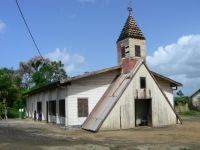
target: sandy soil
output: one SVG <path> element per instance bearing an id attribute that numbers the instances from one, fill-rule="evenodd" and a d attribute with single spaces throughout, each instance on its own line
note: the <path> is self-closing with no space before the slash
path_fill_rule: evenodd
<path id="1" fill-rule="evenodd" d="M 182 117 L 183 125 L 174 125 L 157 128 L 142 127 L 128 130 L 112 131 L 101 131 L 97 133 L 94 133 L 77 128 L 66 128 L 51 124 L 47 124 L 42 122 L 35 122 L 30 119 L 9 119 L 7 123 L 0 121 L 0 150 L 181 150 L 189 150 L 187 149 L 196 150 L 200 150 L 200 116 L 198 117 Z"/>

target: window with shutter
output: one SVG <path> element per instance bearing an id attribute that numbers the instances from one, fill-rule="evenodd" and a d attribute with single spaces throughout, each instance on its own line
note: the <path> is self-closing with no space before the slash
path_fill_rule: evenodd
<path id="1" fill-rule="evenodd" d="M 140 46 L 136 45 L 135 46 L 135 56 L 140 57 L 141 57 L 141 53 Z"/>
<path id="2" fill-rule="evenodd" d="M 125 47 L 122 47 L 121 54 L 122 58 L 126 57 L 125 56 Z"/>
<path id="3" fill-rule="evenodd" d="M 78 117 L 87 117 L 88 115 L 88 99 L 78 99 Z"/>

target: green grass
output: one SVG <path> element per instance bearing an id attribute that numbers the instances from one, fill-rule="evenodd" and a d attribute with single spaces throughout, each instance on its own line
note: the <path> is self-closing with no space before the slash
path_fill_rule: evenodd
<path id="1" fill-rule="evenodd" d="M 189 111 L 181 112 L 178 113 L 181 115 L 192 116 L 196 116 L 200 115 L 200 111 L 190 110 Z"/>
<path id="2" fill-rule="evenodd" d="M 109 146 L 109 150 L 114 150 L 115 148 L 116 147 Z"/>
<path id="3" fill-rule="evenodd" d="M 179 150 L 192 150 L 189 148 L 179 148 Z"/>

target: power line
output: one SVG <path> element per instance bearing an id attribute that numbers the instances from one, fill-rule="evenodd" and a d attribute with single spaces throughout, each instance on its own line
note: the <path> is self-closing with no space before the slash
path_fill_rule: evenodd
<path id="1" fill-rule="evenodd" d="M 44 59 L 41 54 L 39 50 L 33 37 L 27 24 L 21 10 L 19 5 L 17 1 L 17 0 L 16 1 L 17 5 L 21 15 L 27 28 L 32 39 L 32 41 L 33 41 L 35 46 L 43 61 L 44 61 Z"/>

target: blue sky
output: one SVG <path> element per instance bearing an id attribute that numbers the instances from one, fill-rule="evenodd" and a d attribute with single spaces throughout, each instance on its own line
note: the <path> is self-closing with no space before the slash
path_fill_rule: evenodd
<path id="1" fill-rule="evenodd" d="M 93 71 L 117 65 L 116 42 L 128 16 L 128 1 L 122 0 L 31 0 L 17 0 L 33 36 L 43 57 L 47 57 L 53 60 L 61 60 L 65 65 L 65 69 L 70 77 L 81 74 L 86 71 Z M 183 84 L 184 88 L 179 88 L 184 94 L 189 96 L 198 89 L 200 88 L 200 9 L 200 0 L 166 0 L 150 0 L 152 1 L 142 0 L 139 1 L 133 0 L 131 6 L 133 10 L 132 15 L 146 39 L 147 64 L 151 70 L 171 78 Z M 18 69 L 19 62 L 26 62 L 31 58 L 39 55 L 35 47 L 21 16 L 16 4 L 15 0 L 0 0 L 0 50 L 1 54 L 0 61 L 0 68 L 4 67 Z"/>

